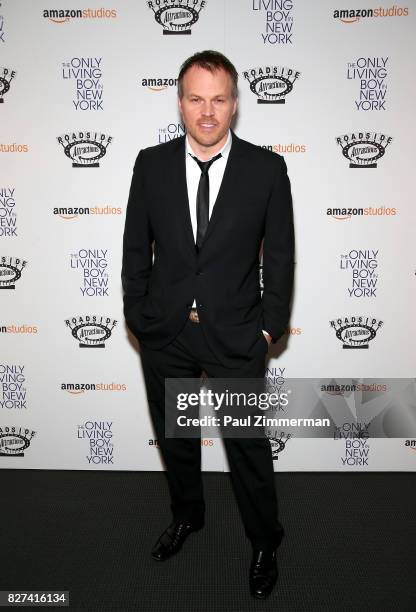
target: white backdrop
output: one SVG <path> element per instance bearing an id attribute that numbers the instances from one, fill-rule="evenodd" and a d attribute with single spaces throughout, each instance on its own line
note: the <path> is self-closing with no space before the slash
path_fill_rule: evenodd
<path id="1" fill-rule="evenodd" d="M 269 357 L 269 377 L 414 377 L 414 193 L 415 3 L 366 2 L 289 0 L 89 0 L 0 0 L 0 302 L 0 468 L 155 470 L 163 468 L 148 414 L 137 344 L 128 332 L 123 319 L 120 275 L 124 218 L 133 165 L 139 150 L 184 133 L 176 107 L 176 75 L 183 60 L 194 52 L 209 48 L 225 52 L 240 73 L 240 107 L 235 129 L 240 137 L 284 154 L 293 190 L 297 248 L 296 282 L 292 316 L 285 349 Z M 416 463 L 413 437 L 367 440 L 359 452 L 351 452 L 351 440 L 296 439 L 279 430 L 275 466 L 281 470 L 414 470 Z M 374 319 L 377 332 L 365 350 L 345 350 L 329 322 L 356 316 Z M 220 439 L 203 440 L 204 470 L 228 470 Z M 105 326 L 80 328 L 86 341 L 112 330 L 100 347 L 81 347 L 71 328 L 88 315 Z M 281 79 L 251 80 L 273 73 L 294 81 L 288 88 Z M 354 270 L 362 270 L 362 281 L 353 283 Z M 103 153 L 95 167 L 88 167 L 99 150 Z M 367 167 L 351 167 L 337 137 L 354 164 Z M 258 103 L 260 99 L 285 101 L 281 103 Z"/>

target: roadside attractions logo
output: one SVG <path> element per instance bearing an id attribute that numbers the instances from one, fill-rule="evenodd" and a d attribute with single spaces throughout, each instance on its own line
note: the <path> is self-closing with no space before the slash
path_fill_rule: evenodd
<path id="1" fill-rule="evenodd" d="M 4 426 L 0 428 L 0 456 L 8 456 L 10 457 L 15 456 L 22 457 L 24 456 L 24 452 L 30 445 L 32 440 L 36 433 L 36 432 L 30 429 L 16 426 Z"/>
<path id="2" fill-rule="evenodd" d="M 335 331 L 336 337 L 343 343 L 343 349 L 369 349 L 369 342 L 375 338 L 377 332 L 383 324 L 383 321 L 367 316 L 351 316 L 335 319 L 330 321 L 330 325 Z"/>
<path id="3" fill-rule="evenodd" d="M 406 7 L 397 7 L 395 4 L 393 7 L 385 8 L 380 7 L 374 9 L 370 8 L 366 9 L 335 9 L 333 15 L 334 18 L 346 24 L 356 23 L 362 19 L 368 18 L 391 17 L 403 17 L 408 16 L 410 10 Z"/>
<path id="4" fill-rule="evenodd" d="M 108 146 L 112 142 L 113 138 L 103 133 L 95 131 L 80 131 L 67 133 L 61 136 L 57 137 L 57 141 L 63 148 L 65 155 L 72 160 L 72 168 L 94 168 L 99 167 L 99 160 L 103 158 L 107 151 Z"/>
<path id="5" fill-rule="evenodd" d="M 15 192 L 15 187 L 0 187 L 0 236 L 17 237 L 17 215 L 15 209 L 16 205 Z"/>
<path id="6" fill-rule="evenodd" d="M 284 431 L 279 432 L 269 428 L 265 428 L 265 434 L 269 440 L 271 447 L 273 460 L 278 460 L 280 453 L 284 451 L 287 443 L 292 436 L 293 435 L 289 433 L 285 433 Z"/>
<path id="7" fill-rule="evenodd" d="M 265 29 L 261 34 L 262 39 L 264 44 L 293 44 L 292 38 L 293 20 L 292 10 L 293 8 L 293 0 L 252 0 L 252 11 L 263 11 L 265 16 L 265 21 L 264 25 Z"/>
<path id="8" fill-rule="evenodd" d="M 377 111 L 381 110 L 385 110 L 387 87 L 386 79 L 388 75 L 387 68 L 388 57 L 359 57 L 353 62 L 349 62 L 347 66 L 347 80 L 357 80 L 359 83 L 359 95 L 355 102 L 356 110 L 363 111 L 373 110 Z"/>
<path id="9" fill-rule="evenodd" d="M 5 103 L 3 98 L 6 93 L 10 90 L 10 84 L 12 80 L 16 75 L 16 72 L 12 69 L 5 67 L 0 67 L 0 103 Z"/>
<path id="10" fill-rule="evenodd" d="M 116 9 L 101 8 L 97 9 L 88 8 L 82 9 L 61 9 L 47 9 L 43 10 L 43 17 L 54 23 L 60 24 L 68 22 L 73 19 L 110 19 L 118 17 Z"/>
<path id="11" fill-rule="evenodd" d="M 163 29 L 163 35 L 191 35 L 191 28 L 199 19 L 200 12 L 207 6 L 207 0 L 147 0 L 146 5 L 153 11 L 155 20 Z"/>
<path id="12" fill-rule="evenodd" d="M 17 258 L 12 257 L 0 256 L 0 289 L 15 289 L 15 282 L 21 278 L 23 268 L 27 265 L 27 261 Z"/>
<path id="13" fill-rule="evenodd" d="M 272 65 L 247 70 L 242 73 L 243 77 L 249 82 L 250 89 L 257 97 L 257 104 L 285 104 L 285 98 L 293 89 L 294 83 L 300 76 L 300 72 L 295 69 Z"/>
<path id="14" fill-rule="evenodd" d="M 178 78 L 160 77 L 143 77 L 141 80 L 141 86 L 146 88 L 153 92 L 158 92 L 163 91 L 171 87 L 177 87 Z"/>
<path id="15" fill-rule="evenodd" d="M 326 211 L 326 216 L 332 216 L 333 219 L 342 221 L 351 219 L 352 217 L 363 216 L 378 217 L 383 216 L 387 217 L 396 215 L 398 211 L 395 207 L 387 207 L 383 206 L 375 207 L 372 206 L 364 208 L 343 207 L 327 208 Z"/>
<path id="16" fill-rule="evenodd" d="M 105 348 L 105 343 L 111 336 L 117 321 L 107 317 L 92 315 L 86 315 L 65 320 L 65 324 L 71 331 L 73 338 L 79 342 L 79 348 Z"/>
<path id="17" fill-rule="evenodd" d="M 65 80 L 73 80 L 75 87 L 75 95 L 72 101 L 75 110 L 103 110 L 103 93 L 101 57 L 72 57 L 69 61 L 62 63 L 62 78 Z"/>
<path id="18" fill-rule="evenodd" d="M 350 161 L 349 168 L 377 168 L 377 161 L 384 156 L 387 146 L 392 142 L 392 137 L 386 135 L 382 133 L 370 132 L 362 132 L 358 131 L 353 133 L 340 136 L 336 138 L 336 143 L 341 147 L 343 156 Z"/>
<path id="19" fill-rule="evenodd" d="M 350 271 L 351 273 L 351 286 L 347 288 L 348 297 L 377 297 L 377 287 L 379 276 L 377 271 L 379 264 L 378 260 L 379 250 L 359 249 L 352 249 L 347 253 L 340 255 L 340 269 Z"/>
<path id="20" fill-rule="evenodd" d="M 103 206 L 97 206 L 91 207 L 87 206 L 61 207 L 53 207 L 53 214 L 60 217 L 65 220 L 72 220 L 91 215 L 96 216 L 104 216 L 118 215 L 122 214 L 122 207 L 114 207 L 110 205 Z M 0 206 L 1 204 L 1 198 L 0 200 Z"/>

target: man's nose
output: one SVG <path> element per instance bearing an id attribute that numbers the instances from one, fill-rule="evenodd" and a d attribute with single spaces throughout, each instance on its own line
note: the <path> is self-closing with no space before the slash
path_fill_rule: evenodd
<path id="1" fill-rule="evenodd" d="M 203 115 L 206 116 L 212 116 L 214 113 L 214 107 L 211 101 L 205 101 L 203 105 L 202 112 Z"/>

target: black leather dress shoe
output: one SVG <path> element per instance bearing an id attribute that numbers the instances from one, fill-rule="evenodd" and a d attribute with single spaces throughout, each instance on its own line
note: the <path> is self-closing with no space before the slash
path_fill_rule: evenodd
<path id="1" fill-rule="evenodd" d="M 198 525 L 187 522 L 174 521 L 162 534 L 153 548 L 151 554 L 153 558 L 158 561 L 165 561 L 179 551 L 189 534 L 202 528 L 203 524 Z"/>
<path id="2" fill-rule="evenodd" d="M 249 582 L 251 595 L 256 598 L 260 599 L 264 599 L 270 595 L 276 583 L 278 576 L 277 557 L 276 550 L 268 550 L 254 549 L 250 570 Z"/>

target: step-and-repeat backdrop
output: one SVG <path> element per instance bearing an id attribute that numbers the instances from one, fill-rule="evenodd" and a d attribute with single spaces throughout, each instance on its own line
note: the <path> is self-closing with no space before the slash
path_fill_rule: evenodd
<path id="1" fill-rule="evenodd" d="M 176 102 L 176 79 L 181 62 L 195 51 L 214 49 L 224 52 L 239 70 L 239 110 L 235 131 L 240 137 L 285 156 L 293 190 L 297 245 L 295 293 L 290 328 L 268 359 L 267 379 L 277 386 L 294 377 L 373 379 L 367 400 L 383 394 L 383 379 L 414 377 L 414 199 L 415 1 L 322 0 L 0 0 L 0 468 L 131 470 L 161 470 L 163 466 L 149 417 L 137 343 L 124 325 L 120 276 L 124 219 L 133 165 L 139 149 L 176 138 L 184 133 Z M 357 415 L 350 395 L 338 390 L 344 405 L 330 439 L 299 438 L 287 427 L 268 432 L 277 470 L 414 470 L 416 463 L 413 413 L 379 401 L 377 410 Z M 204 470 L 229 470 L 220 438 L 202 439 Z M 389 425 L 386 438 L 370 438 L 362 433 L 375 416 Z M 396 438 L 394 424 L 408 419 L 409 431 Z"/>

